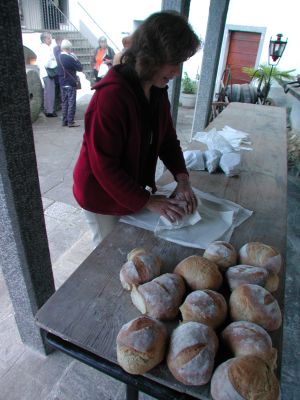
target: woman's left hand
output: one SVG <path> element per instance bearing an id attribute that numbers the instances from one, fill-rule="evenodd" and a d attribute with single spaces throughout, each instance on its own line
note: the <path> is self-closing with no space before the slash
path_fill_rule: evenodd
<path id="1" fill-rule="evenodd" d="M 187 205 L 185 211 L 187 214 L 191 214 L 196 211 L 197 205 L 197 199 L 192 189 L 191 185 L 189 181 L 188 175 L 184 174 L 178 174 L 176 177 L 177 182 L 177 186 L 171 196 L 173 198 L 186 201 Z"/>

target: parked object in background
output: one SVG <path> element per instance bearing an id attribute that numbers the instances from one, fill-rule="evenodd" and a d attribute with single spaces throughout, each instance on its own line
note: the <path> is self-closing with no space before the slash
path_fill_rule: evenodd
<path id="1" fill-rule="evenodd" d="M 251 79 L 250 83 L 238 84 L 240 83 L 232 83 L 231 76 L 231 71 L 230 67 L 225 69 L 221 81 L 219 91 L 216 95 L 216 100 L 212 104 L 212 114 L 211 119 L 215 118 L 226 106 L 229 102 L 237 102 L 257 104 L 265 104 L 272 105 L 273 103 L 272 99 L 268 98 L 269 93 L 273 79 L 293 79 L 292 73 L 296 70 L 281 71 L 276 67 L 265 64 L 261 64 L 258 69 L 250 67 L 243 67 L 242 72 L 248 75 Z"/>
<path id="2" fill-rule="evenodd" d="M 256 90 L 257 99 L 255 103 L 268 104 L 272 104 L 272 101 L 268 97 L 271 86 L 273 79 L 277 78 L 282 79 L 286 79 L 290 80 L 294 78 L 293 74 L 292 74 L 295 70 L 280 71 L 278 68 L 265 64 L 260 64 L 258 69 L 247 67 L 243 67 L 242 71 L 249 75 L 251 78 L 251 83 L 252 91 Z"/>
<path id="3" fill-rule="evenodd" d="M 284 92 L 287 94 L 291 87 L 297 88 L 300 87 L 300 76 L 297 76 L 297 80 L 290 82 L 286 83 L 284 86 Z"/>

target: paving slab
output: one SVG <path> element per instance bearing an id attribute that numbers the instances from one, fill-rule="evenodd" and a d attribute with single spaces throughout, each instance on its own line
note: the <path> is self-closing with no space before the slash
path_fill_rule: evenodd
<path id="1" fill-rule="evenodd" d="M 114 400 L 118 398 L 119 393 L 123 391 L 123 384 L 114 379 L 109 377 L 94 369 L 77 361 L 73 361 L 70 365 L 64 372 L 60 379 L 47 397 L 46 400 L 93 400 L 97 399 L 110 400 Z"/>

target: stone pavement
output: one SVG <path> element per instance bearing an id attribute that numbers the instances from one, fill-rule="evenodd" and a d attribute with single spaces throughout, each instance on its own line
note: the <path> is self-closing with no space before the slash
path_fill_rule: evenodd
<path id="1" fill-rule="evenodd" d="M 76 118 L 82 125 L 78 128 L 61 127 L 60 118 L 46 118 L 42 113 L 33 126 L 38 168 L 49 244 L 56 286 L 59 287 L 64 281 L 91 252 L 92 246 L 88 229 L 82 214 L 72 195 L 72 172 L 81 144 L 83 128 L 83 116 L 92 93 L 87 93 L 78 100 Z M 21 343 L 14 319 L 13 310 L 2 275 L 0 276 L 0 400 L 121 400 L 125 398 L 125 385 L 59 352 L 55 352 L 46 357 L 35 352 Z M 298 265 L 300 244 L 299 225 L 300 179 L 292 176 L 289 178 L 287 275 L 286 284 L 286 310 L 284 330 L 283 376 L 282 383 L 283 399 L 290 400 L 297 399 L 300 388 L 299 380 L 300 370 L 299 329 L 300 325 L 299 308 L 300 277 Z M 193 114 L 193 110 L 179 108 L 177 130 L 184 149 L 189 141 Z M 140 399 L 150 399 L 148 395 L 141 394 Z"/>

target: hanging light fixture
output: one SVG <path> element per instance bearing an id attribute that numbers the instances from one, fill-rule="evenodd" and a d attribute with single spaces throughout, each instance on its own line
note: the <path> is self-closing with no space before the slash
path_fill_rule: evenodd
<path id="1" fill-rule="evenodd" d="M 283 35 L 281 34 L 277 34 L 276 39 L 272 39 L 272 36 L 269 43 L 269 57 L 268 64 L 271 66 L 269 74 L 265 85 L 263 89 L 264 93 L 264 97 L 263 104 L 266 104 L 267 98 L 267 96 L 270 90 L 270 84 L 273 71 L 273 69 L 279 62 L 285 49 L 288 40 L 283 40 Z"/>
<path id="2" fill-rule="evenodd" d="M 269 47 L 269 65 L 277 65 L 284 51 L 288 40 L 283 40 L 283 35 L 281 34 L 277 34 L 275 39 L 270 38 Z"/>

